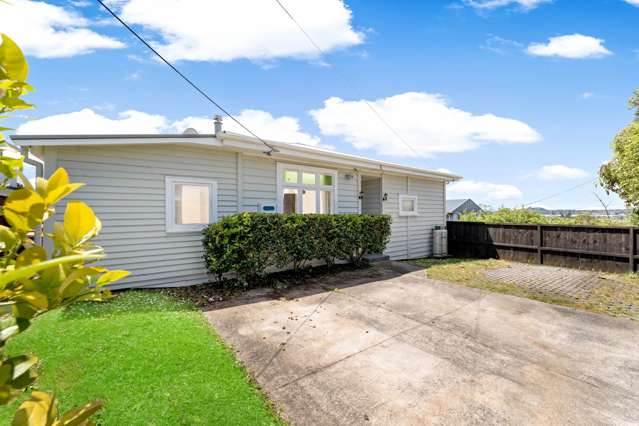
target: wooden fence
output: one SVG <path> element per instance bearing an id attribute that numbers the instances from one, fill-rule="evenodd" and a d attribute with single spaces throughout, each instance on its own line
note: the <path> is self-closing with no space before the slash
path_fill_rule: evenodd
<path id="1" fill-rule="evenodd" d="M 609 272 L 621 272 L 636 271 L 639 258 L 637 254 L 639 230 L 634 227 L 610 227 L 567 225 L 538 225 L 498 224 L 474 222 L 447 221 L 449 255 L 457 257 L 490 258 L 498 258 L 528 263 L 533 263 Z"/>

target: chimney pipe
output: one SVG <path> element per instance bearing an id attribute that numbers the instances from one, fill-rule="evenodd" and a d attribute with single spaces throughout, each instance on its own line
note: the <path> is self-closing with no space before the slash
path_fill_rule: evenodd
<path id="1" fill-rule="evenodd" d="M 216 135 L 222 132 L 222 126 L 223 122 L 222 121 L 223 119 L 221 115 L 215 115 L 214 118 L 214 127 L 215 133 Z"/>

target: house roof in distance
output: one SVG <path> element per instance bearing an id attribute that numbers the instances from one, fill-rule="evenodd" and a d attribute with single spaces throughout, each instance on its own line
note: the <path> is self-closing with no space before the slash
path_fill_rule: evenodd
<path id="1" fill-rule="evenodd" d="M 480 206 L 476 204 L 473 200 L 469 198 L 464 198 L 466 199 L 447 199 L 446 202 L 446 209 L 448 213 L 451 213 L 463 206 L 467 203 L 469 202 L 473 205 L 477 206 L 477 208 L 480 208 Z"/>
<path id="2" fill-rule="evenodd" d="M 255 138 L 230 132 L 224 131 L 217 134 L 111 134 L 33 135 L 15 135 L 10 137 L 16 145 L 33 147 L 62 146 L 111 145 L 149 144 L 178 144 L 204 146 L 222 148 L 243 152 L 266 155 L 264 146 L 261 141 Z M 447 181 L 461 180 L 461 176 L 449 173 L 403 165 L 309 146 L 300 144 L 273 141 L 267 140 L 268 144 L 277 149 L 271 155 L 274 159 L 306 161 L 318 161 L 337 166 L 359 169 L 363 172 L 370 171 L 393 174 L 402 174 L 430 178 Z"/>

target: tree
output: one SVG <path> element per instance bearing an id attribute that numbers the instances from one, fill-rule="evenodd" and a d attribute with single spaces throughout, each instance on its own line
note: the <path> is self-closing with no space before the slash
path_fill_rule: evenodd
<path id="1" fill-rule="evenodd" d="M 52 233 L 45 233 L 43 224 L 48 220 L 54 220 L 56 204 L 83 185 L 70 182 L 66 171 L 61 168 L 55 171 L 49 179 L 37 178 L 34 186 L 22 173 L 23 159 L 16 150 L 7 143 L 1 132 L 9 129 L 0 127 L 0 189 L 6 189 L 9 179 L 19 179 L 24 187 L 12 191 L 6 199 L 1 212 L 8 226 L 0 225 L 0 404 L 5 405 L 16 399 L 35 381 L 37 358 L 25 355 L 9 356 L 6 352 L 7 341 L 28 328 L 33 320 L 47 311 L 85 300 L 103 300 L 112 296 L 105 286 L 128 275 L 128 271 L 110 271 L 91 264 L 104 255 L 102 249 L 91 242 L 101 229 L 100 221 L 86 204 L 80 201 L 71 201 L 66 205 L 63 222 L 54 222 Z M 20 98 L 33 88 L 27 83 L 28 65 L 20 48 L 6 35 L 0 33 L 0 116 L 32 106 Z M 20 405 L 13 420 L 13 426 L 36 425 L 56 426 L 92 424 L 89 418 L 102 406 L 102 402 L 93 402 L 63 414 L 58 413 L 55 396 L 34 389 L 29 398 Z M 53 241 L 53 251 L 49 254 L 42 244 L 44 237 Z"/>
<path id="2" fill-rule="evenodd" d="M 613 158 L 601 167 L 599 173 L 600 184 L 608 192 L 615 192 L 625 201 L 627 206 L 633 210 L 632 219 L 633 223 L 639 223 L 639 88 L 630 99 L 629 104 L 631 108 L 636 108 L 636 119 L 620 132 L 616 136 L 612 142 Z"/>
<path id="3" fill-rule="evenodd" d="M 629 109 L 635 109 L 635 121 L 639 121 L 639 89 L 636 89 L 633 94 L 630 98 L 628 102 L 628 105 Z"/>

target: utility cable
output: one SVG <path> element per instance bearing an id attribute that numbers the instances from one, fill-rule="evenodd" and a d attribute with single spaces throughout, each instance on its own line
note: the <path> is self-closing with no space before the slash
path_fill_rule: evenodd
<path id="1" fill-rule="evenodd" d="M 338 72 L 355 93 L 361 98 L 368 107 L 376 116 L 396 137 L 399 140 L 411 150 L 418 157 L 423 157 L 388 123 L 379 111 L 375 108 L 373 104 L 366 100 L 353 83 L 353 81 L 345 74 L 337 70 Z M 323 58 L 327 56 L 323 49 L 319 46 L 305 29 L 280 0 L 275 0 L 275 1 L 283 11 L 295 24 L 300 30 Z"/>
<path id="2" fill-rule="evenodd" d="M 529 203 L 523 204 L 522 203 L 522 208 L 550 199 L 569 192 L 579 188 L 586 185 L 591 184 L 598 180 L 598 178 L 595 178 L 595 179 L 587 181 L 588 182 L 583 182 L 572 187 L 568 188 L 564 190 L 550 195 L 539 199 Z"/>
<path id="3" fill-rule="evenodd" d="M 269 149 L 266 154 L 270 155 L 278 150 L 266 142 L 231 114 L 198 86 L 175 66 L 165 58 L 131 27 L 125 22 L 110 8 L 101 0 L 96 0 L 99 4 L 133 35 L 159 58 L 193 88 L 222 112 L 259 141 Z"/>

